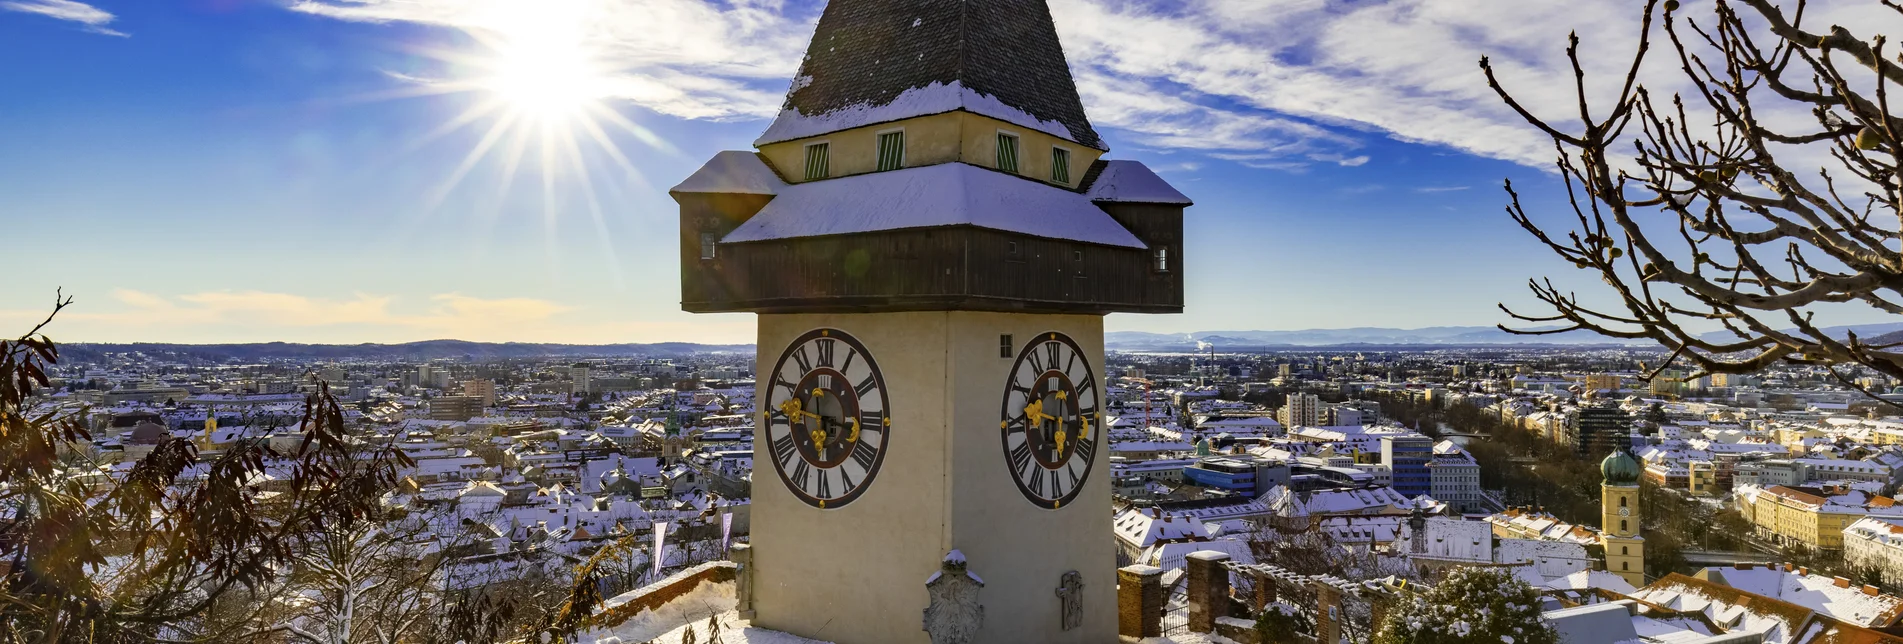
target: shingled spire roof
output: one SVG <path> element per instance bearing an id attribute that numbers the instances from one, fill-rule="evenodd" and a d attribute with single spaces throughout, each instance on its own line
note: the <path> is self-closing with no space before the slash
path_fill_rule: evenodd
<path id="1" fill-rule="evenodd" d="M 1045 0 L 831 0 L 823 13 L 782 112 L 756 145 L 807 137 L 877 123 L 961 109 L 1046 132 L 1091 148 L 1107 149 L 1086 117 Z"/>

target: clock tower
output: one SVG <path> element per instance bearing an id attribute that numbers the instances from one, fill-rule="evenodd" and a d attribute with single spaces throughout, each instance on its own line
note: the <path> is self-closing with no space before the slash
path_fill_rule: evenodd
<path id="1" fill-rule="evenodd" d="M 1639 461 L 1623 448 L 1619 448 L 1602 460 L 1601 468 L 1603 477 L 1601 539 L 1608 571 L 1619 575 L 1635 587 L 1644 587 L 1644 540 L 1641 534 L 1641 517 L 1639 501 L 1639 481 L 1642 471 Z"/>
<path id="2" fill-rule="evenodd" d="M 1190 201 L 1139 162 L 1103 160 L 1107 148 L 1086 117 L 1044 0 L 831 0 L 778 116 L 749 151 L 720 152 L 670 192 L 679 204 L 683 310 L 758 313 L 756 421 L 751 533 L 755 624 L 841 644 L 932 641 L 922 626 L 976 628 L 973 642 L 1102 642 L 1116 639 L 1115 572 L 1103 398 L 1103 316 L 1109 313 L 1179 313 L 1182 309 L 1182 216 Z M 954 550 L 980 586 L 973 595 L 928 585 Z"/>

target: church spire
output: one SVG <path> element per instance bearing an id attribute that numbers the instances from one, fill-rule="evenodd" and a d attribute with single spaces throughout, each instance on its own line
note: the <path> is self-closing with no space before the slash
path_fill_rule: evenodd
<path id="1" fill-rule="evenodd" d="M 1045 0 L 831 0 L 825 9 L 780 115 L 755 146 L 821 135 L 845 129 L 961 109 L 1029 127 L 1090 148 L 1108 150 L 1087 119 Z"/>

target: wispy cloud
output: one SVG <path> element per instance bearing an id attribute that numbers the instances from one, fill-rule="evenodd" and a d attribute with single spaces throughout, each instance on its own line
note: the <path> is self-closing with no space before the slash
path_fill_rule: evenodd
<path id="1" fill-rule="evenodd" d="M 1415 188 L 1413 192 L 1422 193 L 1443 193 L 1470 190 L 1470 186 L 1462 186 L 1432 186 Z"/>
<path id="2" fill-rule="evenodd" d="M 1369 161 L 1362 149 L 1372 136 L 1439 145 L 1472 154 L 1545 168 L 1552 162 L 1551 142 L 1506 107 L 1488 88 L 1475 62 L 1488 55 L 1502 78 L 1534 113 L 1562 118 L 1576 111 L 1564 45 L 1568 31 L 1580 32 L 1589 93 L 1608 97 L 1622 78 L 1638 31 L 1639 8 L 1631 3 L 1564 0 L 1395 0 L 1367 3 L 1327 0 L 1048 0 L 1092 121 L 1111 129 L 1113 141 L 1142 148 L 1189 151 L 1250 166 L 1300 171 L 1320 162 L 1352 167 Z M 549 0 L 573 3 L 587 13 L 589 46 L 612 63 L 616 96 L 661 113 L 699 119 L 765 119 L 776 112 L 824 2 L 777 0 Z M 345 20 L 422 23 L 477 32 L 503 27 L 516 0 L 294 0 L 293 10 Z M 1657 96 L 1685 87 L 1677 71 L 1663 55 L 1642 76 Z M 1821 2 L 1811 13 L 1836 21 L 1843 1 Z"/>
<path id="3" fill-rule="evenodd" d="M 89 32 L 110 36 L 127 37 L 126 33 L 112 29 L 107 26 L 117 18 L 114 14 L 84 3 L 71 0 L 0 0 L 0 10 L 41 15 L 59 20 L 80 23 Z"/>

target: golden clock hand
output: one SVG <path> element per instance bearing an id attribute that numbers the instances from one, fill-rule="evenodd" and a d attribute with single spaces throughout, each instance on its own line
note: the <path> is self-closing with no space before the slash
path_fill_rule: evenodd
<path id="1" fill-rule="evenodd" d="M 797 422 L 803 417 L 820 418 L 817 414 L 804 411 L 799 398 L 792 398 L 780 404 L 779 408 L 783 414 L 788 416 L 791 421 Z"/>
<path id="2" fill-rule="evenodd" d="M 858 441 L 861 427 L 860 422 L 857 418 L 851 419 L 851 430 L 849 435 L 847 436 L 846 441 L 849 445 Z"/>
<path id="3" fill-rule="evenodd" d="M 1052 419 L 1053 417 L 1043 413 L 1043 404 L 1041 399 L 1033 401 L 1024 408 L 1023 412 L 1026 417 L 1027 421 L 1034 423 L 1040 423 L 1047 419 Z"/>

